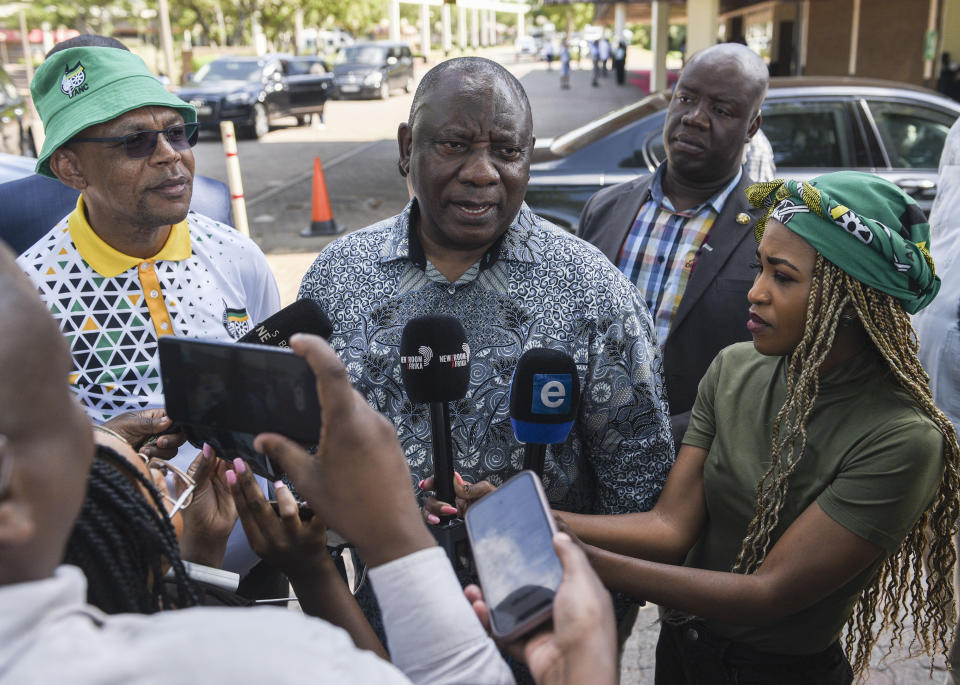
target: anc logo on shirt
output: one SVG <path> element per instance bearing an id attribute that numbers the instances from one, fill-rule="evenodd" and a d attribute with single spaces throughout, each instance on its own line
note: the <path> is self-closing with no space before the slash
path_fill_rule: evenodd
<path id="1" fill-rule="evenodd" d="M 243 336 L 250 328 L 250 322 L 248 312 L 243 308 L 229 308 L 224 301 L 225 309 L 222 318 L 222 322 L 225 329 L 232 338 L 237 339 Z"/>
<path id="2" fill-rule="evenodd" d="M 65 66 L 65 73 L 61 80 L 61 90 L 70 98 L 88 89 L 88 85 L 86 82 L 84 66 L 78 61 L 74 67 Z"/>

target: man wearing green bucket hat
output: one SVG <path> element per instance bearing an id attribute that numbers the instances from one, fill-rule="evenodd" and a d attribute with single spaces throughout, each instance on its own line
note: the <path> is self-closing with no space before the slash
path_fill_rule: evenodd
<path id="1" fill-rule="evenodd" d="M 81 192 L 76 208 L 17 259 L 39 289 L 71 345 L 75 366 L 69 380 L 93 420 L 100 422 L 122 412 L 164 406 L 157 357 L 157 339 L 168 334 L 230 340 L 238 338 L 255 322 L 265 319 L 280 306 L 276 285 L 262 252 L 253 242 L 224 225 L 189 210 L 194 172 L 192 149 L 198 135 L 195 109 L 165 89 L 138 56 L 124 49 L 82 46 L 53 51 L 37 71 L 30 88 L 47 135 L 35 169 Z"/>
<path id="2" fill-rule="evenodd" d="M 130 411 L 148 417 L 143 433 L 158 433 L 170 425 L 160 412 L 145 411 L 164 407 L 157 350 L 159 337 L 173 335 L 229 340 L 240 338 L 255 322 L 265 320 L 279 308 L 279 292 L 264 255 L 252 241 L 225 225 L 190 210 L 194 172 L 193 146 L 198 136 L 195 109 L 165 89 L 138 56 L 127 50 L 104 46 L 102 37 L 84 35 L 54 48 L 36 72 L 30 90 L 47 135 L 35 168 L 39 174 L 55 178 L 81 193 L 75 209 L 20 255 L 18 262 L 37 287 L 69 343 L 74 365 L 68 381 L 93 421 L 100 423 Z M 183 439 L 179 436 L 162 436 L 153 448 L 168 457 Z"/>

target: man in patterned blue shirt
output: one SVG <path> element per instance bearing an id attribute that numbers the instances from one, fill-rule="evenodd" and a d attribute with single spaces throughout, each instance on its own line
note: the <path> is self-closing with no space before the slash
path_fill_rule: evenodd
<path id="1" fill-rule="evenodd" d="M 597 249 L 534 215 L 523 203 L 534 141 L 530 105 L 521 84 L 501 66 L 483 58 L 460 58 L 441 63 L 424 76 L 415 96 L 408 122 L 399 126 L 400 169 L 409 175 L 414 197 L 401 214 L 343 237 L 324 249 L 304 278 L 298 296 L 316 300 L 327 310 L 334 327 L 330 342 L 342 358 L 357 389 L 380 411 L 393 420 L 411 468 L 414 488 L 433 472 L 428 405 L 410 403 L 402 387 L 398 349 L 403 328 L 411 318 L 428 313 L 452 314 L 463 323 L 472 355 L 468 396 L 450 405 L 455 469 L 469 482 L 488 481 L 496 486 L 523 468 L 523 446 L 515 440 L 509 419 L 510 378 L 520 355 L 529 348 L 544 347 L 567 351 L 576 361 L 583 394 L 576 423 L 565 443 L 548 448 L 543 481 L 550 503 L 559 509 L 588 513 L 614 513 L 647 510 L 655 503 L 674 458 L 661 363 L 652 320 L 636 289 Z"/>

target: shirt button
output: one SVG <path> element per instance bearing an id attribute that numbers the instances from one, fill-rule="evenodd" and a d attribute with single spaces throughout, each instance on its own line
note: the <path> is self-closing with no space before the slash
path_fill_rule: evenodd
<path id="1" fill-rule="evenodd" d="M 699 636 L 698 631 L 692 628 L 688 628 L 686 632 L 686 636 L 689 641 L 693 642 L 699 640 Z"/>
<path id="2" fill-rule="evenodd" d="M 447 290 L 448 293 L 452 295 L 455 294 L 456 290 L 455 286 L 453 286 L 451 285 Z"/>
<path id="3" fill-rule="evenodd" d="M 659 263 L 663 263 L 665 259 L 663 255 L 657 257 L 657 262 Z"/>
<path id="4" fill-rule="evenodd" d="M 160 326 L 161 330 L 165 330 L 169 329 L 169 323 L 165 321 L 161 322 Z"/>
<path id="5" fill-rule="evenodd" d="M 140 265 L 141 270 L 148 270 L 149 268 L 149 263 L 145 262 Z"/>
<path id="6" fill-rule="evenodd" d="M 156 298 L 159 296 L 159 292 L 155 289 L 154 289 L 150 291 L 150 297 L 152 298 Z"/>

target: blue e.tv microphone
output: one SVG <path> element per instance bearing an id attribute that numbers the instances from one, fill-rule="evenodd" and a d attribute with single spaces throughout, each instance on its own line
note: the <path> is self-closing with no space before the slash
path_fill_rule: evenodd
<path id="1" fill-rule="evenodd" d="M 512 380 L 510 400 L 511 423 L 517 440 L 525 444 L 524 468 L 532 470 L 542 478 L 544 466 L 546 445 L 561 443 L 566 440 L 576 417 L 580 395 L 580 385 L 575 362 L 569 354 L 563 351 L 540 348 L 531 348 L 520 357 Z"/>

